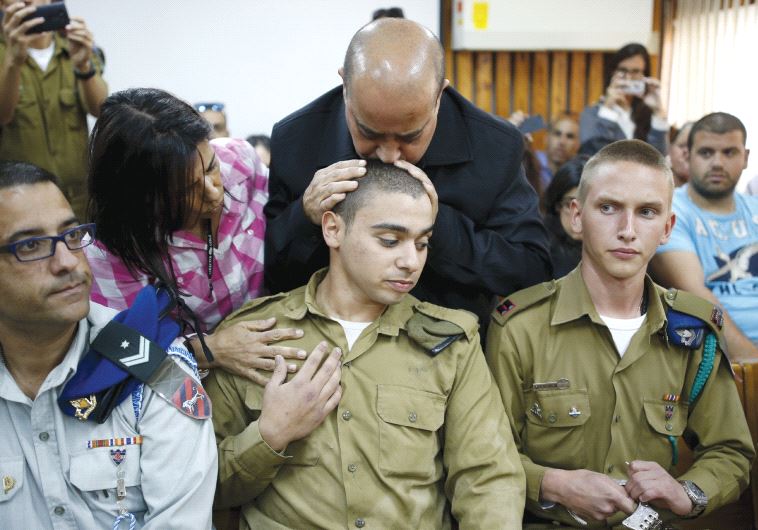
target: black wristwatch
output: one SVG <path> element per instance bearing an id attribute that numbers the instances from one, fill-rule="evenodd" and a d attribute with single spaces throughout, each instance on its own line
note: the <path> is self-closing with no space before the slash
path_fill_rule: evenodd
<path id="1" fill-rule="evenodd" d="M 685 516 L 687 518 L 693 518 L 698 516 L 706 509 L 708 501 L 708 497 L 694 482 L 687 480 L 680 481 L 680 482 L 686 494 L 693 503 L 693 507 L 690 513 Z"/>
<path id="2" fill-rule="evenodd" d="M 95 76 L 97 72 L 94 65 L 92 61 L 90 61 L 90 69 L 85 72 L 81 72 L 74 67 L 74 75 L 76 79 L 81 80 L 87 80 Z"/>

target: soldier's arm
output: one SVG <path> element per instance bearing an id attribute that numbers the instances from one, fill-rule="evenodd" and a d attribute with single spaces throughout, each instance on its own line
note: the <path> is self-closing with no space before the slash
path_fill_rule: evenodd
<path id="1" fill-rule="evenodd" d="M 722 306 L 715 295 L 705 285 L 705 275 L 699 259 L 695 253 L 687 251 L 668 251 L 656 254 L 650 264 L 651 273 L 659 284 L 665 287 L 674 287 L 697 295 L 717 305 Z M 724 330 L 730 354 L 734 360 L 758 358 L 758 348 L 738 327 L 724 309 Z"/>
<path id="2" fill-rule="evenodd" d="M 698 442 L 694 449 L 695 462 L 690 469 L 677 479 L 682 480 L 690 480 L 699 486 L 709 498 L 705 513 L 709 513 L 720 506 L 735 501 L 748 484 L 751 464 L 755 456 L 755 451 L 732 376 L 726 364 L 730 361 L 717 351 L 715 367 L 694 407 L 690 410 L 687 431 L 695 435 Z"/>
<path id="3" fill-rule="evenodd" d="M 474 335 L 468 342 L 465 353 L 461 355 L 455 382 L 448 403 L 445 420 L 444 463 L 447 473 L 445 488 L 452 505 L 452 512 L 462 528 L 520 528 L 524 509 L 525 493 L 524 474 L 500 399 L 482 354 L 478 335 Z"/>

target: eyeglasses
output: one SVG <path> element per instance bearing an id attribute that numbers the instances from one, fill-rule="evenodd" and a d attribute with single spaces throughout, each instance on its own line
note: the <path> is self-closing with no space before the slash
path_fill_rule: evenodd
<path id="1" fill-rule="evenodd" d="M 199 112 L 213 111 L 220 112 L 224 110 L 225 106 L 223 103 L 215 102 L 211 102 L 207 103 L 198 103 L 193 106 Z"/>
<path id="2" fill-rule="evenodd" d="M 69 250 L 79 250 L 89 245 L 94 241 L 95 231 L 95 224 L 83 224 L 67 230 L 57 236 L 51 236 L 35 237 L 22 240 L 0 247 L 0 253 L 10 253 L 14 255 L 19 262 L 29 262 L 48 258 L 54 255 L 56 250 L 56 246 L 58 242 L 63 242 Z"/>

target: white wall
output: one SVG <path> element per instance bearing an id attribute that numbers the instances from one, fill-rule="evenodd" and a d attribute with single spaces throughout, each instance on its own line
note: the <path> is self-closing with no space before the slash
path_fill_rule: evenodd
<path id="1" fill-rule="evenodd" d="M 83 16 L 107 58 L 105 77 L 112 92 L 130 87 L 144 86 L 163 88 L 192 103 L 202 101 L 220 101 L 226 104 L 230 131 L 233 136 L 242 137 L 255 133 L 269 133 L 275 122 L 341 82 L 337 73 L 351 36 L 370 19 L 373 11 L 381 7 L 403 7 L 407 18 L 418 21 L 439 35 L 440 2 L 436 0 L 218 0 L 67 0 L 69 14 Z"/>

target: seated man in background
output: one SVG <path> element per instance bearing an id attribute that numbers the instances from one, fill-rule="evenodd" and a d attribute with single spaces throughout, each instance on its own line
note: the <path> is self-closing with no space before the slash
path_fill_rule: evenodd
<path id="1" fill-rule="evenodd" d="M 481 351 L 474 315 L 421 302 L 409 294 L 424 267 L 437 209 L 435 189 L 395 166 L 370 160 L 357 188 L 334 208 L 323 213 L 322 232 L 329 249 L 329 267 L 314 274 L 306 287 L 253 301 L 223 322 L 226 326 L 243 320 L 276 317 L 281 324 L 304 329 L 304 337 L 283 344 L 314 351 L 287 383 L 284 360 L 277 355 L 274 375 L 265 389 L 239 377 L 221 372 L 212 374 L 207 388 L 214 405 L 214 421 L 219 448 L 220 468 L 216 505 L 221 508 L 242 506 L 242 528 L 327 528 L 333 527 L 406 528 L 450 528 L 449 506 L 462 528 L 518 528 L 523 513 L 524 477 L 500 401 Z"/>
<path id="2" fill-rule="evenodd" d="M 692 126 L 688 142 L 690 182 L 674 192 L 673 208 L 678 220 L 670 241 L 659 249 L 651 264 L 651 272 L 662 285 L 684 289 L 716 303 L 724 309 L 724 330 L 732 360 L 758 358 L 758 198 L 737 193 L 735 189 L 743 171 L 747 166 L 749 151 L 745 148 L 746 130 L 740 119 L 725 113 L 712 113 L 702 118 Z"/>
<path id="3" fill-rule="evenodd" d="M 224 111 L 225 107 L 224 103 L 214 102 L 209 103 L 198 103 L 193 106 L 200 114 L 211 126 L 211 132 L 208 139 L 223 138 L 227 138 L 231 136 L 227 125 L 227 118 Z"/>
<path id="4" fill-rule="evenodd" d="M 61 179 L 61 185 L 78 217 L 83 218 L 87 199 L 86 166 L 88 132 L 87 115 L 99 116 L 100 106 L 107 95 L 107 86 L 101 75 L 103 67 L 98 55 L 93 53 L 94 37 L 82 18 L 73 16 L 62 34 L 56 32 L 26 33 L 45 20 L 37 17 L 24 22 L 23 18 L 32 14 L 39 5 L 50 4 L 49 0 L 20 1 L 0 0 L 2 11 L 2 34 L 0 38 L 0 160 L 19 160 L 32 163 L 53 173 Z"/>
<path id="5" fill-rule="evenodd" d="M 565 113 L 552 120 L 549 125 L 547 133 L 547 146 L 545 151 L 536 151 L 535 155 L 540 163 L 540 175 L 543 191 L 547 187 L 560 167 L 569 160 L 575 157 L 579 149 L 579 123 L 573 115 Z"/>
<path id="6" fill-rule="evenodd" d="M 527 476 L 527 525 L 555 521 L 568 526 L 584 527 L 589 519 L 614 527 L 643 503 L 650 503 L 664 519 L 696 517 L 736 500 L 747 485 L 755 452 L 730 369 L 720 325 L 720 311 L 711 303 L 685 292 L 660 288 L 646 276 L 646 268 L 657 247 L 667 241 L 676 218 L 670 209 L 674 178 L 662 155 L 654 148 L 636 139 L 611 143 L 587 162 L 571 210 L 573 228 L 583 236 L 581 265 L 561 280 L 540 284 L 510 296 L 495 310 L 487 341 L 487 358 L 502 396 Z M 692 445 L 695 461 L 689 470 L 675 479 L 671 474 L 678 459 L 678 438 L 682 436 Z"/>
<path id="7" fill-rule="evenodd" d="M 91 273 L 82 248 L 94 241 L 94 225 L 80 225 L 51 174 L 28 163 L 0 162 L 0 307 L 0 433 L 0 475 L 4 492 L 0 498 L 0 525 L 4 528 L 117 528 L 122 522 L 131 528 L 211 528 L 211 501 L 216 482 L 216 456 L 211 422 L 191 405 L 204 399 L 200 382 L 175 367 L 200 397 L 172 404 L 149 387 L 136 384 L 132 394 L 126 386 L 114 386 L 118 400 L 105 400 L 111 395 L 103 381 L 112 382 L 118 369 L 92 348 L 113 322 L 116 311 L 89 302 Z M 143 344 L 149 346 L 149 358 L 160 359 L 152 341 L 120 339 L 132 335 L 121 334 L 114 344 L 119 357 L 132 355 L 131 366 L 144 365 Z M 105 390 L 90 392 L 92 382 Z M 158 340 L 171 343 L 171 333 Z"/>

